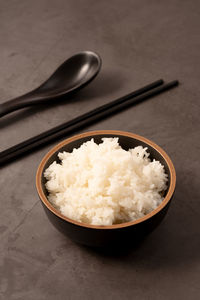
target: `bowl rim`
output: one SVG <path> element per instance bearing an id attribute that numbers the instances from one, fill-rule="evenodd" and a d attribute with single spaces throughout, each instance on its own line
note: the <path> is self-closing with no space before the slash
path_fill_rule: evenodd
<path id="1" fill-rule="evenodd" d="M 78 226 L 83 227 L 94 229 L 117 229 L 132 226 L 142 222 L 146 221 L 155 215 L 163 209 L 170 201 L 174 193 L 175 188 L 176 184 L 176 175 L 175 168 L 171 160 L 164 150 L 159 146 L 150 140 L 142 136 L 129 132 L 118 130 L 98 130 L 94 131 L 90 131 L 73 136 L 64 140 L 52 148 L 43 158 L 38 167 L 36 175 L 36 188 L 40 199 L 47 208 L 49 210 L 58 217 L 68 222 Z M 48 159 L 56 152 L 61 148 L 66 145 L 76 140 L 86 137 L 92 137 L 96 135 L 105 135 L 103 134 L 115 135 L 119 135 L 128 137 L 136 139 L 145 143 L 152 147 L 163 157 L 167 164 L 169 169 L 171 179 L 169 188 L 167 193 L 165 197 L 159 206 L 155 209 L 143 217 L 136 220 L 122 223 L 118 224 L 108 225 L 95 225 L 89 224 L 82 222 L 77 221 L 64 216 L 49 202 L 43 191 L 42 186 L 42 180 L 41 182 L 44 167 Z"/>

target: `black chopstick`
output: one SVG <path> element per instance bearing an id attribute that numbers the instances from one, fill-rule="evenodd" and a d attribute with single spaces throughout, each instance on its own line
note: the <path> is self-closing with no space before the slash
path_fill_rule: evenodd
<path id="1" fill-rule="evenodd" d="M 125 96 L 111 102 L 107 104 L 101 106 L 67 122 L 36 136 L 5 150 L 0 153 L 0 166 L 15 158 L 38 147 L 48 143 L 52 141 L 65 135 L 71 134 L 77 130 L 106 117 L 124 109 L 128 107 L 143 101 L 153 96 L 163 92 L 178 85 L 178 81 L 173 81 L 167 84 L 163 84 L 163 80 L 158 80 Z"/>
<path id="2" fill-rule="evenodd" d="M 53 140 L 53 135 L 60 133 L 67 128 L 94 116 L 95 115 L 125 101 L 131 98 L 135 97 L 163 84 L 165 82 L 161 79 L 160 79 L 137 90 L 118 99 L 101 106 L 86 113 L 71 120 L 53 128 L 38 135 L 18 144 L 0 153 L 0 158 L 6 157 L 10 154 L 16 152 L 20 149 L 24 149 L 30 145 L 32 145 L 35 143 L 39 143 L 39 141 L 43 142 L 44 139 L 52 137 Z"/>

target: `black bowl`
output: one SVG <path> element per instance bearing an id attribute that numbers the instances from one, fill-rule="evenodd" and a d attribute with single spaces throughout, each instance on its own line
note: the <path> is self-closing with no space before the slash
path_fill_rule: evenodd
<path id="1" fill-rule="evenodd" d="M 81 134 L 68 139 L 60 143 L 47 153 L 38 167 L 36 178 L 36 185 L 38 194 L 47 215 L 50 221 L 56 228 L 74 241 L 85 245 L 97 247 L 119 246 L 121 245 L 136 244 L 160 224 L 168 209 L 175 189 L 176 179 L 175 170 L 173 164 L 168 156 L 161 148 L 151 141 L 138 135 L 132 133 L 120 131 L 106 130 L 94 131 Z M 93 138 L 96 143 L 100 143 L 103 137 L 119 137 L 119 143 L 123 149 L 127 150 L 136 146 L 141 145 L 144 147 L 148 147 L 148 151 L 150 154 L 150 159 L 155 159 L 160 161 L 164 165 L 165 171 L 168 175 L 168 187 L 165 192 L 164 199 L 158 207 L 150 213 L 138 220 L 109 226 L 99 226 L 82 223 L 75 221 L 64 216 L 57 210 L 53 206 L 48 200 L 47 197 L 48 193 L 45 187 L 46 180 L 44 177 L 44 170 L 54 161 L 59 162 L 58 153 L 64 151 L 71 152 L 74 148 L 78 148 L 83 143 Z"/>

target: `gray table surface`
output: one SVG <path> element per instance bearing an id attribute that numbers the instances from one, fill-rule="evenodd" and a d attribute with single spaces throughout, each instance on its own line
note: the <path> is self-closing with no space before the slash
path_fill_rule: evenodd
<path id="1" fill-rule="evenodd" d="M 200 142 L 199 138 L 200 50 L 200 0 L 176 0 L 170 1 L 146 0 L 96 1 L 50 0 L 20 1 L 12 0 L 6 1 L 0 0 L 0 102 L 24 93 L 34 88 L 47 78 L 56 67 L 71 55 L 82 50 L 93 50 L 101 55 L 103 62 L 102 70 L 96 79 L 74 99 L 53 106 L 24 109 L 0 119 L 0 146 L 2 150 L 100 105 L 108 102 L 148 83 L 161 78 L 167 81 L 179 78 L 181 85 L 175 89 L 104 120 L 82 130 L 115 129 L 133 132 L 151 139 L 165 149 L 175 164 L 177 175 L 177 186 L 175 196 L 167 216 L 163 222 L 144 242 L 139 248 L 120 254 L 110 255 L 77 245 L 59 233 L 48 221 L 36 194 L 35 183 L 35 175 L 38 164 L 44 155 L 56 142 L 6 166 L 0 170 L 0 192 L 1 198 L 0 221 L 0 299 L 40 299 L 182 299 L 200 299 L 200 240 L 199 236 L 200 218 L 199 179 L 198 173 L 200 168 L 199 155 Z"/>

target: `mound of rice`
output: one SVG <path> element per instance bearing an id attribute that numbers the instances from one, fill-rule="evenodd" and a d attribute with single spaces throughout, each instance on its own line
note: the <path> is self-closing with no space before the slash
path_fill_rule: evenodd
<path id="1" fill-rule="evenodd" d="M 65 152 L 57 154 L 62 164 L 54 162 L 46 169 L 44 175 L 47 180 L 46 187 L 49 193 L 48 199 L 64 216 L 78 221 L 96 225 L 110 225 L 135 220 L 147 214 L 156 208 L 163 200 L 162 194 L 167 187 L 167 175 L 165 174 L 164 167 L 160 162 L 155 160 L 150 162 L 148 150 L 140 145 L 128 151 L 122 149 L 118 142 L 118 138 L 103 138 L 99 145 L 95 143 L 93 139 L 83 144 L 77 149 L 73 149 L 72 153 Z"/>

